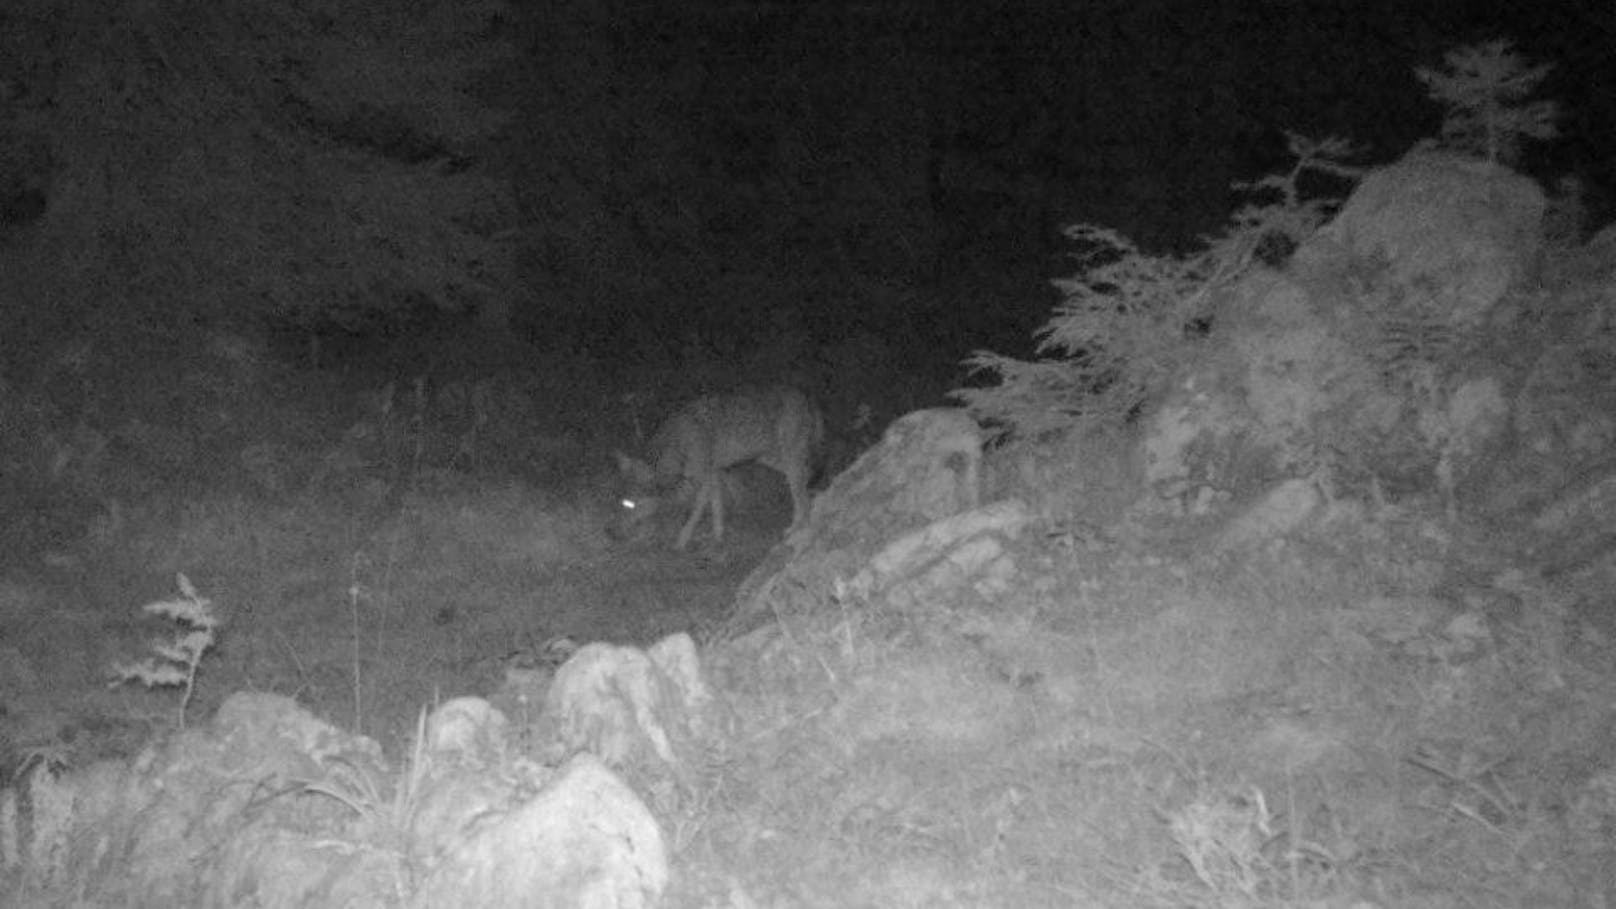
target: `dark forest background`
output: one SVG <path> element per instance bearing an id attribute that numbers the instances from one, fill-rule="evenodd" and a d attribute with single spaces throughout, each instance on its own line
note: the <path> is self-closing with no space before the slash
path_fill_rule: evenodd
<path id="1" fill-rule="evenodd" d="M 272 336 L 284 353 L 328 364 L 342 349 L 318 340 L 408 336 L 458 321 L 625 355 L 690 337 L 792 330 L 821 341 L 866 331 L 949 361 L 978 346 L 1022 346 L 1053 300 L 1043 282 L 1063 272 L 1061 226 L 1080 220 L 1115 227 L 1150 249 L 1180 249 L 1221 223 L 1235 204 L 1229 186 L 1284 165 L 1284 131 L 1351 137 L 1373 162 L 1392 158 L 1435 129 L 1441 115 L 1411 73 L 1457 45 L 1507 36 L 1527 59 L 1557 64 L 1542 94 L 1564 105 L 1563 139 L 1524 166 L 1545 179 L 1580 178 L 1595 216 L 1610 212 L 1613 32 L 1611 5 L 1369 2 L 768 2 L 403 2 L 372 4 L 294 0 L 79 2 L 12 0 L 0 13 L 2 351 L 13 382 L 62 344 L 101 338 L 169 344 L 198 326 Z"/>

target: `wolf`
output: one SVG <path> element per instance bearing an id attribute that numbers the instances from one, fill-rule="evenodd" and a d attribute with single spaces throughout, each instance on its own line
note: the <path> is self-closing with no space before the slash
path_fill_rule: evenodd
<path id="1" fill-rule="evenodd" d="M 725 471 L 752 461 L 778 472 L 784 479 L 791 498 L 794 528 L 807 518 L 810 502 L 808 489 L 816 453 L 825 436 L 823 413 L 805 393 L 787 386 L 741 388 L 731 393 L 703 396 L 687 403 L 666 419 L 651 439 L 645 460 L 615 452 L 620 474 L 629 486 L 628 494 L 621 497 L 619 518 L 611 535 L 620 538 L 672 501 L 687 503 L 690 510 L 674 543 L 678 550 L 687 548 L 704 514 L 710 514 L 713 542 L 722 542 L 725 529 Z"/>

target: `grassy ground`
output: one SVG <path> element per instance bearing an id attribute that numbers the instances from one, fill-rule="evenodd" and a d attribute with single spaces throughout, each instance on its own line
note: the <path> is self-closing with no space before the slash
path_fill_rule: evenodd
<path id="1" fill-rule="evenodd" d="M 1035 523 L 1004 545 L 1008 574 L 903 605 L 832 596 L 735 637 L 720 632 L 739 582 L 779 536 L 785 512 L 767 477 L 748 477 L 730 540 L 673 554 L 662 537 L 618 545 L 602 534 L 609 498 L 610 395 L 548 392 L 509 379 L 427 389 L 306 389 L 265 403 L 251 433 L 223 434 L 241 410 L 214 419 L 191 406 L 164 429 L 152 410 L 95 439 L 57 438 L 57 492 L 37 497 L 31 529 L 16 530 L 0 601 L 1 722 L 9 755 L 46 752 L 71 765 L 132 753 L 179 722 L 175 690 L 106 685 L 108 670 L 175 630 L 138 607 L 173 594 L 181 571 L 226 620 L 201 665 L 186 719 L 200 724 L 231 691 L 289 694 L 338 726 L 377 738 L 395 759 L 407 749 L 420 707 L 466 693 L 493 697 L 511 712 L 532 702 L 519 691 L 558 638 L 642 643 L 690 630 L 732 720 L 732 734 L 662 826 L 674 850 L 673 906 L 1604 906 L 1614 897 L 1616 782 L 1611 766 L 1616 675 L 1601 618 L 1538 579 L 1507 536 L 1419 513 L 1331 506 L 1283 542 L 1231 550 L 1215 547 L 1216 530 L 1167 515 L 1102 526 L 1035 506 Z M 989 460 L 992 493 L 1049 503 L 1006 463 Z M 117 486 L 112 464 L 146 465 Z"/>

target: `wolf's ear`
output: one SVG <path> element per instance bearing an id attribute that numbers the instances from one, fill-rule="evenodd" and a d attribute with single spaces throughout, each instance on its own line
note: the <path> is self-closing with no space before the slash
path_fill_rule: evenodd
<path id="1" fill-rule="evenodd" d="M 655 481 L 655 471 L 645 462 L 618 451 L 613 453 L 622 474 L 630 480 L 637 483 L 648 485 Z"/>

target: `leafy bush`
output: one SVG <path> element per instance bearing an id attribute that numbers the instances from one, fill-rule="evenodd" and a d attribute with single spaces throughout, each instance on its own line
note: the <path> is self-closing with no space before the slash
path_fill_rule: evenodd
<path id="1" fill-rule="evenodd" d="M 1341 163 L 1356 152 L 1347 142 L 1334 138 L 1316 142 L 1290 133 L 1289 150 L 1296 162 L 1289 171 L 1235 187 L 1264 199 L 1235 213 L 1228 230 L 1196 253 L 1185 257 L 1147 255 L 1115 231 L 1085 223 L 1068 228 L 1066 236 L 1082 246 L 1077 274 L 1054 282 L 1064 295 L 1050 321 L 1037 332 L 1036 359 L 1029 361 L 982 350 L 965 361 L 973 371 L 997 373 L 998 385 L 955 391 L 975 416 L 1014 436 L 1034 436 L 1083 425 L 1121 422 L 1159 396 L 1217 318 L 1218 293 L 1258 263 L 1285 256 L 1323 224 L 1337 200 L 1301 190 L 1309 176 L 1355 180 L 1360 172 Z M 1552 102 L 1528 100 L 1552 67 L 1531 67 L 1502 40 L 1460 48 L 1445 55 L 1446 69 L 1416 68 L 1431 97 L 1447 108 L 1440 139 L 1423 145 L 1504 164 L 1516 161 L 1525 140 L 1553 138 L 1558 110 Z"/>
<path id="2" fill-rule="evenodd" d="M 1430 96 L 1448 108 L 1441 130 L 1440 148 L 1475 155 L 1493 163 L 1512 164 L 1518 161 L 1525 139 L 1546 140 L 1557 136 L 1558 107 L 1551 101 L 1527 100 L 1553 68 L 1550 64 L 1528 67 L 1521 56 L 1513 52 L 1509 41 L 1501 40 L 1460 48 L 1445 55 L 1446 71 L 1418 66 L 1416 76 L 1427 86 Z"/>
<path id="3" fill-rule="evenodd" d="M 213 609 L 213 601 L 202 597 L 183 573 L 176 578 L 181 592 L 180 597 L 150 603 L 143 607 L 144 612 L 169 618 L 182 627 L 172 639 L 153 641 L 150 646 L 156 655 L 135 663 L 115 663 L 112 668 L 115 677 L 113 685 L 136 681 L 148 688 L 165 687 L 184 687 L 178 709 L 178 726 L 184 728 L 187 709 L 193 694 L 199 666 L 204 655 L 215 643 L 220 621 Z"/>
<path id="4" fill-rule="evenodd" d="M 1289 147 L 1297 162 L 1289 171 L 1235 187 L 1266 200 L 1238 210 L 1227 233 L 1208 242 L 1202 251 L 1188 256 L 1150 256 L 1114 230 L 1087 224 L 1071 226 L 1065 235 L 1083 247 L 1077 274 L 1053 282 L 1065 295 L 1050 321 L 1037 332 L 1036 361 L 980 350 L 966 361 L 971 370 L 998 373 L 999 385 L 954 392 L 978 418 L 1013 436 L 1032 437 L 1077 426 L 1120 423 L 1161 393 L 1213 323 L 1218 293 L 1258 263 L 1288 253 L 1314 232 L 1337 202 L 1330 198 L 1305 198 L 1299 183 L 1313 173 L 1348 178 L 1357 172 L 1339 162 L 1355 150 L 1339 138 L 1316 141 L 1290 134 Z"/>

